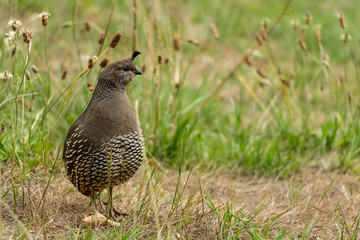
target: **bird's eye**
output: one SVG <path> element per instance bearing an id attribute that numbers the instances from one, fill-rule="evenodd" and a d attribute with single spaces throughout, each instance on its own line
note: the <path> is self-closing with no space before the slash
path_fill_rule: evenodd
<path id="1" fill-rule="evenodd" d="M 129 68 L 125 67 L 123 67 L 122 70 L 125 71 L 129 71 Z"/>

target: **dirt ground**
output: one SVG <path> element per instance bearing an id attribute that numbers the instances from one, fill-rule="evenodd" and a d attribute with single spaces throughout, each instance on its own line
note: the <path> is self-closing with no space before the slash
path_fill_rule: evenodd
<path id="1" fill-rule="evenodd" d="M 343 232 L 345 237 L 350 237 L 356 228 L 360 206 L 360 192 L 358 180 L 355 176 L 332 173 L 302 173 L 284 180 L 229 175 L 225 173 L 219 173 L 211 175 L 192 173 L 179 205 L 173 214 L 168 215 L 173 209 L 173 197 L 176 190 L 178 172 L 168 171 L 160 176 L 149 177 L 150 173 L 142 166 L 139 172 L 128 182 L 116 188 L 114 203 L 118 209 L 129 214 L 120 221 L 125 229 L 130 229 L 141 221 L 141 226 L 145 229 L 143 237 L 158 234 L 159 224 L 168 227 L 171 238 L 182 238 L 183 234 L 178 232 L 178 222 L 181 218 L 186 224 L 186 236 L 192 239 L 202 238 L 207 239 L 218 238 L 222 218 L 218 216 L 225 212 L 226 206 L 232 206 L 232 213 L 246 220 L 253 218 L 249 224 L 264 229 L 271 225 L 270 231 L 274 235 L 277 229 L 285 230 L 291 236 L 301 237 L 308 232 L 307 239 L 332 239 Z M 10 238 L 19 237 L 19 232 L 27 231 L 18 226 L 25 225 L 29 227 L 28 235 L 41 240 L 47 236 L 53 238 L 63 238 L 68 236 L 70 229 L 76 233 L 83 224 L 84 213 L 91 211 L 88 199 L 76 191 L 62 172 L 50 185 L 45 196 L 44 204 L 40 206 L 38 213 L 36 211 L 46 186 L 46 181 L 33 181 L 25 187 L 25 207 L 19 201 L 15 204 L 11 189 L 3 200 L 1 217 L 3 237 Z M 179 193 L 184 187 L 188 173 L 181 173 Z M 9 189 L 10 183 L 6 182 L 2 187 L 2 195 Z M 209 197 L 213 203 L 218 214 L 208 206 Z M 243 231 L 238 238 L 246 238 L 252 235 Z M 150 211 L 141 210 L 147 204 Z M 22 198 L 20 193 L 18 199 Z M 106 231 L 104 227 L 101 231 Z"/>

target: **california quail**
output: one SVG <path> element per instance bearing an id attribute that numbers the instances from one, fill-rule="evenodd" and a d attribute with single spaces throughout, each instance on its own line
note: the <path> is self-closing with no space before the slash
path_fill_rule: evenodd
<path id="1" fill-rule="evenodd" d="M 86 109 L 70 128 L 65 140 L 63 154 L 63 158 L 68 177 L 74 186 L 83 194 L 92 198 L 94 203 L 94 208 L 96 208 L 96 194 L 106 188 L 109 188 L 108 197 L 109 201 L 107 211 L 112 215 L 115 210 L 112 206 L 112 190 L 113 186 L 126 182 L 129 178 L 133 176 L 139 167 L 142 161 L 144 153 L 143 149 L 144 143 L 143 136 L 139 129 L 134 111 L 132 107 L 126 92 L 126 85 L 133 80 L 136 75 L 141 75 L 142 73 L 135 64 L 133 60 L 141 52 L 135 51 L 130 58 L 126 58 L 108 65 L 99 75 L 98 82 L 93 95 Z"/>

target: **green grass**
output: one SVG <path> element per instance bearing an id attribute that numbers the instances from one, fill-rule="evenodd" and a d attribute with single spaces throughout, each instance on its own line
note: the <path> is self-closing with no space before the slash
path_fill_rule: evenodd
<path id="1" fill-rule="evenodd" d="M 147 70 L 127 88 L 132 102 L 139 101 L 139 113 L 148 151 L 167 169 L 183 172 L 192 171 L 197 174 L 218 172 L 283 179 L 311 168 L 330 172 L 337 171 L 358 176 L 360 151 L 359 111 L 360 107 L 359 82 L 359 34 L 357 27 L 360 17 L 357 13 L 360 4 L 353 1 L 333 1 L 321 2 L 293 1 L 263 45 L 259 46 L 254 36 L 260 33 L 261 22 L 268 18 L 270 27 L 281 14 L 286 1 L 271 5 L 266 1 L 165 1 L 137 1 L 137 49 L 143 53 L 136 61 Z M 10 28 L 5 27 L 9 19 L 21 19 L 24 27 L 32 29 L 33 37 L 30 46 L 17 34 L 14 53 L 0 40 L 0 71 L 6 70 L 13 75 L 12 79 L 0 80 L 0 148 L 1 184 L 6 183 L 6 188 L 2 189 L 2 202 L 11 195 L 15 206 L 25 207 L 32 201 L 26 198 L 26 188 L 38 182 L 45 182 L 46 189 L 56 179 L 64 175 L 61 159 L 62 145 L 68 129 L 85 108 L 91 96 L 87 83 L 94 85 L 101 70 L 98 64 L 75 82 L 76 77 L 87 65 L 86 56 L 94 56 L 105 50 L 116 31 L 122 31 L 122 38 L 118 46 L 104 54 L 113 61 L 130 56 L 133 48 L 133 22 L 132 1 L 118 1 L 115 5 L 103 48 L 97 42 L 100 33 L 105 31 L 112 8 L 112 1 L 47 1 L 43 3 L 27 0 L 5 2 L 1 4 L 1 33 L 9 32 Z M 262 227 L 253 222 L 251 215 L 242 214 L 233 202 L 218 209 L 209 193 L 204 199 L 218 221 L 214 228 L 220 240 L 242 235 L 252 239 L 283 238 L 294 236 L 285 229 L 277 229 L 272 226 L 281 215 L 275 216 Z M 144 225 L 135 222 L 133 226 L 117 230 L 107 229 L 100 233 L 113 238 L 135 238 L 149 234 Z M 220 89 L 218 85 L 254 45 L 258 47 L 251 55 L 252 65 L 242 64 Z M 63 238 L 96 238 L 93 231 L 85 226 L 77 229 L 70 226 L 71 231 Z M 139 200 L 138 219 L 147 215 L 143 212 L 156 210 L 150 198 Z M 182 237 L 186 236 L 187 217 L 182 216 L 175 225 Z M 52 13 L 45 28 L 36 17 L 43 10 Z M 185 186 L 174 193 L 172 205 L 175 214 Z M 342 30 L 336 13 L 343 11 L 348 28 Z M 156 229 L 151 237 L 172 235 L 171 230 Z M 303 40 L 307 47 L 305 52 L 299 45 L 301 27 L 307 33 Z M 210 25 L 215 22 L 221 38 L 214 39 Z M 24 228 L 17 229 L 19 238 L 32 227 L 23 222 Z M 305 239 L 310 232 L 313 223 L 310 219 L 303 233 Z M 321 25 L 321 41 L 315 38 L 314 29 Z M 352 40 L 345 44 L 341 38 L 344 33 L 351 34 Z M 305 23 L 306 12 L 311 12 L 312 20 L 308 27 Z M 359 226 L 357 221 L 355 230 L 345 236 L 356 238 Z M 290 23 L 294 19 L 299 19 L 300 25 L 295 31 Z M 174 49 L 174 38 L 181 40 L 181 50 Z M 186 42 L 190 39 L 199 41 L 200 47 Z M 85 31 L 84 22 L 90 23 L 91 31 Z M 40 210 L 42 200 L 36 204 L 36 215 Z M 25 70 L 31 71 L 31 79 L 25 77 Z M 266 78 L 259 76 L 258 69 L 267 74 Z M 30 70 L 33 65 L 40 70 L 36 73 Z M 66 78 L 62 79 L 63 71 L 67 72 Z M 179 85 L 174 82 L 179 77 Z"/>

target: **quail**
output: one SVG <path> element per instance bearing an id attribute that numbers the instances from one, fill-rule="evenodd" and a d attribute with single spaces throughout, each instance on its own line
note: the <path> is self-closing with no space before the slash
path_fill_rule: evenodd
<path id="1" fill-rule="evenodd" d="M 87 107 L 80 117 L 73 124 L 69 130 L 64 143 L 63 158 L 67 174 L 71 182 L 83 195 L 91 197 L 93 201 L 93 208 L 96 209 L 96 199 L 97 193 L 107 188 L 108 190 L 108 200 L 106 212 L 111 216 L 118 213 L 112 205 L 112 191 L 114 186 L 125 182 L 134 175 L 141 163 L 144 155 L 144 140 L 143 135 L 137 123 L 136 116 L 126 92 L 126 86 L 130 82 L 138 75 L 142 74 L 134 62 L 134 58 L 141 53 L 135 50 L 131 58 L 126 58 L 112 63 L 103 69 L 98 78 L 98 82 L 91 99 Z"/>

